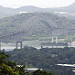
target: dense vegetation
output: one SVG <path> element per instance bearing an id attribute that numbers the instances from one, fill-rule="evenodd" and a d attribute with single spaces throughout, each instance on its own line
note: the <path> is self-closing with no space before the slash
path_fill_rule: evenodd
<path id="1" fill-rule="evenodd" d="M 5 53 L 0 51 L 0 75 L 52 75 L 54 74 L 44 71 L 38 70 L 34 72 L 30 73 L 29 72 L 25 72 L 25 66 L 23 65 L 19 67 L 18 68 L 17 64 L 7 59 L 8 57 L 9 59 L 10 55 L 6 54 Z"/>
<path id="2" fill-rule="evenodd" d="M 55 65 L 57 64 L 65 64 L 63 63 L 68 64 L 75 64 L 75 48 L 67 48 L 69 47 L 61 48 L 43 48 L 38 50 L 38 49 L 31 47 L 29 47 L 25 46 L 24 48 L 20 50 L 21 49 L 15 49 L 14 51 L 8 52 L 6 53 L 12 54 L 11 60 L 15 61 L 16 62 L 18 63 L 16 64 L 26 65 L 28 67 L 35 67 L 42 68 L 44 70 L 54 73 L 56 75 L 64 75 L 62 74 L 67 75 L 74 75 L 75 73 L 72 72 L 72 68 L 70 67 L 65 67 Z"/>
<path id="3" fill-rule="evenodd" d="M 51 39 L 49 38 L 52 34 L 55 35 L 59 35 L 63 36 L 63 35 L 65 36 L 67 34 L 69 36 L 73 35 L 75 31 L 74 30 L 72 31 L 64 29 L 67 28 L 75 28 L 75 20 L 73 19 L 68 19 L 64 17 L 60 17 L 56 15 L 54 15 L 50 13 L 27 13 L 23 14 L 19 14 L 14 16 L 8 17 L 1 19 L 0 20 L 0 31 L 1 29 L 0 35 L 13 34 L 14 37 L 11 36 L 11 40 L 16 39 L 28 40 L 31 39 L 29 40 L 36 39 L 34 40 L 39 39 L 39 40 L 41 39 L 45 37 L 47 38 L 45 39 Z M 57 28 L 63 28 L 63 30 L 61 29 L 54 29 Z M 17 34 L 20 35 L 21 36 L 17 36 Z M 14 34 L 15 32 L 16 34 Z M 6 38 L 7 40 L 7 37 Z M 16 38 L 17 37 L 19 38 Z"/>
<path id="4" fill-rule="evenodd" d="M 0 75 L 19 75 L 19 73 L 16 67 L 16 63 L 13 62 L 8 60 L 7 62 L 6 58 L 8 58 L 11 56 L 4 53 L 5 52 L 0 52 Z"/>

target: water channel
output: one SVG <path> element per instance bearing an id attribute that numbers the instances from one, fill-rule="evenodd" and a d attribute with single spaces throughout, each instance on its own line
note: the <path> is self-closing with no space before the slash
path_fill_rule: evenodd
<path id="1" fill-rule="evenodd" d="M 39 45 L 43 42 L 47 42 L 46 41 L 42 41 L 35 40 L 31 41 L 23 41 L 23 47 L 26 46 L 34 47 L 38 49 L 42 48 L 41 47 L 41 45 Z M 16 48 L 16 43 L 14 42 L 10 43 L 1 43 L 1 50 L 5 49 L 7 51 L 11 51 Z M 50 48 L 54 47 L 52 48 L 63 48 L 65 46 L 43 46 L 43 48 L 47 48 L 46 47 Z M 75 47 L 75 43 L 73 43 L 68 47 Z"/>

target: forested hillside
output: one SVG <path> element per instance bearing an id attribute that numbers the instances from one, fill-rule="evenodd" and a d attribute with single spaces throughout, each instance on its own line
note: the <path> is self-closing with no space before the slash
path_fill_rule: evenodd
<path id="1" fill-rule="evenodd" d="M 35 71 L 31 72 L 27 71 L 26 69 L 27 69 L 25 65 L 19 65 L 19 67 L 16 63 L 9 60 L 7 59 L 12 55 L 9 55 L 4 52 L 3 53 L 0 49 L 0 75 L 38 75 L 36 74 L 41 75 L 55 75 L 52 73 L 48 73 L 50 72 L 43 71 L 39 69 Z"/>
<path id="2" fill-rule="evenodd" d="M 72 33 L 72 36 L 75 32 L 74 30 L 72 31 L 66 29 L 68 29 L 75 28 L 75 24 L 74 26 L 75 22 L 75 20 L 73 19 L 68 19 L 64 17 L 60 17 L 56 15 L 48 13 L 27 13 L 25 14 L 21 14 L 9 17 L 8 17 L 1 19 L 0 20 L 0 28 L 1 32 L 0 30 L 0 35 L 8 34 L 12 34 L 13 33 L 14 34 L 15 33 L 19 35 L 19 32 L 21 34 L 21 38 L 23 39 L 27 37 L 47 37 L 53 35 L 51 34 L 56 35 L 58 34 L 60 37 L 60 35 L 64 35 L 68 34 L 68 35 Z M 23 36 L 22 34 L 23 32 Z"/>
<path id="3" fill-rule="evenodd" d="M 75 48 L 67 48 L 69 47 L 61 48 L 43 48 L 38 50 L 38 49 L 32 47 L 28 47 L 26 46 L 22 49 L 16 49 L 13 51 L 7 52 L 7 53 L 12 55 L 11 60 L 12 60 L 16 62 L 18 63 L 16 64 L 26 65 L 28 67 L 35 67 L 42 68 L 44 70 L 49 71 L 53 73 L 55 74 L 53 75 L 63 75 L 64 72 L 64 75 L 71 75 L 69 74 L 74 75 L 75 73 L 72 72 L 72 67 L 65 67 L 55 65 L 57 64 L 75 64 Z"/>

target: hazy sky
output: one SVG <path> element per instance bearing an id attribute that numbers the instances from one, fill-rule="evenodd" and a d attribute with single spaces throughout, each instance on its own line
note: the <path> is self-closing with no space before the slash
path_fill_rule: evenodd
<path id="1" fill-rule="evenodd" d="M 47 8 L 48 7 L 60 7 L 69 5 L 73 3 L 74 1 L 75 3 L 75 0 L 0 0 L 0 5 L 3 6 L 8 7 L 17 8 L 23 6 L 31 5 L 39 7 Z"/>

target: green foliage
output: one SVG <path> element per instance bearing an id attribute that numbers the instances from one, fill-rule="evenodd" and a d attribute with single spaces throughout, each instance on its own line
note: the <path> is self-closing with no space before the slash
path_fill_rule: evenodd
<path id="1" fill-rule="evenodd" d="M 24 48 L 20 50 L 21 49 L 16 49 L 13 51 L 7 53 L 12 54 L 11 60 L 15 61 L 18 63 L 16 64 L 26 65 L 28 67 L 36 67 L 44 69 L 43 70 L 51 72 L 55 74 L 56 75 L 63 75 L 63 71 L 64 73 L 64 75 L 66 75 L 66 72 L 68 74 L 67 75 L 71 75 L 69 74 L 68 73 L 70 70 L 70 73 L 74 75 L 71 68 L 67 67 L 67 69 L 65 66 L 65 68 L 58 66 L 55 65 L 58 64 L 65 64 L 63 63 L 68 64 L 74 64 L 75 62 L 74 57 L 75 59 L 75 48 L 71 48 L 67 47 L 63 48 L 46 48 L 38 49 L 31 47 L 25 46 Z"/>
<path id="2" fill-rule="evenodd" d="M 0 65 L 0 71 L 1 69 L 0 74 L 5 75 L 19 75 L 17 71 L 15 73 L 15 69 L 13 69 L 9 66 L 5 64 L 1 64 L 3 65 Z"/>
<path id="3" fill-rule="evenodd" d="M 10 55 L 3 53 L 5 52 L 0 52 L 0 75 L 34 75 L 34 73 L 32 74 L 26 73 L 25 70 L 25 66 L 23 65 L 19 67 L 17 67 L 16 63 L 15 63 L 11 61 L 6 59 L 10 57 Z M 47 75 L 52 75 L 50 74 L 45 71 L 44 72 L 42 71 L 43 72 L 40 71 L 39 75 L 41 75 L 41 73 L 44 75 L 44 74 Z"/>
<path id="4" fill-rule="evenodd" d="M 34 72 L 33 71 L 32 75 L 53 75 L 53 74 L 46 71 L 42 71 L 38 70 Z"/>
<path id="5" fill-rule="evenodd" d="M 16 64 L 11 61 L 10 61 L 5 58 L 9 58 L 11 56 L 4 53 L 5 52 L 0 52 L 0 74 L 3 75 L 19 75 L 17 71 L 15 71 Z"/>
<path id="6" fill-rule="evenodd" d="M 9 58 L 10 56 L 11 55 L 7 55 L 3 52 L 0 52 L 0 64 L 6 63 L 6 58 Z"/>

